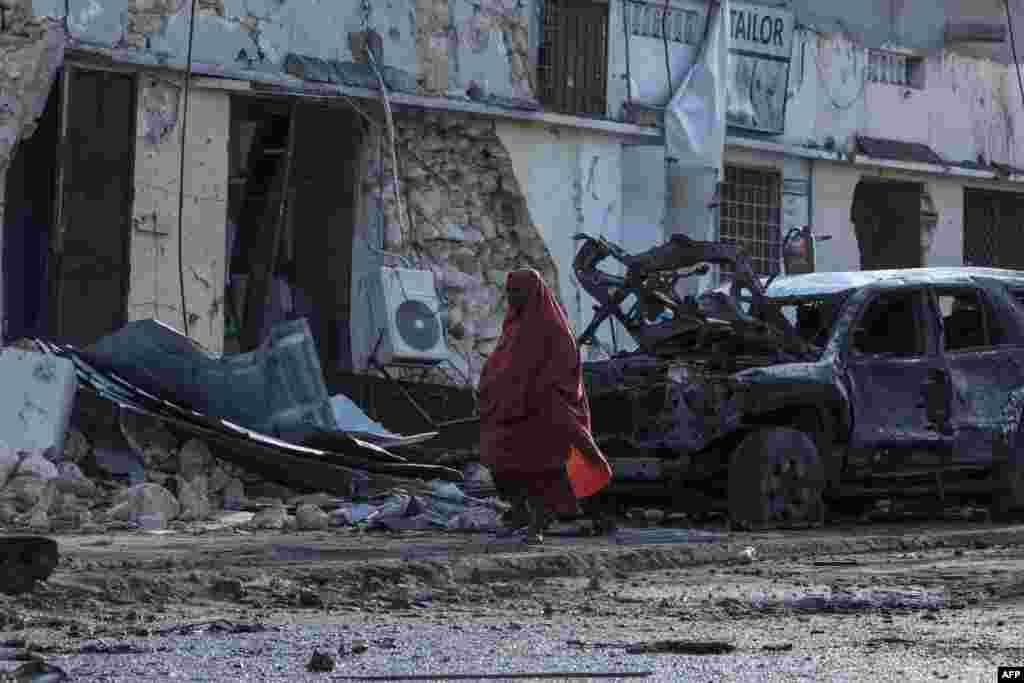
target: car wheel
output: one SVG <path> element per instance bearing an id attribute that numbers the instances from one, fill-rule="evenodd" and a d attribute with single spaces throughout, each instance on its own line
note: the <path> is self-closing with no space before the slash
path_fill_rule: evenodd
<path id="1" fill-rule="evenodd" d="M 770 528 L 820 525 L 824 518 L 825 470 L 814 441 L 806 433 L 792 428 L 773 427 L 759 429 L 746 436 L 731 456 L 728 477 L 728 504 L 730 517 L 733 523 L 746 528 Z"/>
<path id="2" fill-rule="evenodd" d="M 1013 431 L 997 441 L 994 455 L 996 460 L 993 473 L 994 484 L 993 497 L 990 512 L 993 521 L 1016 521 L 1024 516 L 1024 425 L 1018 421 Z"/>

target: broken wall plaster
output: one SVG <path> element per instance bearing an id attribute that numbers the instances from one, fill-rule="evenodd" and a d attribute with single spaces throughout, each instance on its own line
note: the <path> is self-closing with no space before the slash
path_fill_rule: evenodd
<path id="1" fill-rule="evenodd" d="M 447 303 L 447 328 L 451 350 L 464 359 L 474 382 L 500 334 L 505 276 L 510 271 L 524 266 L 537 269 L 555 292 L 559 292 L 557 266 L 527 208 L 525 196 L 514 173 L 509 153 L 497 136 L 492 120 L 466 115 L 427 113 L 396 116 L 400 174 L 407 206 L 408 231 L 402 241 L 388 241 L 384 248 L 410 257 L 418 266 L 432 271 Z M 374 198 L 383 189 L 381 203 L 388 236 L 397 236 L 398 208 L 387 180 L 391 175 L 390 156 L 385 145 L 383 160 L 376 139 L 368 144 L 369 167 L 381 175 L 363 186 Z"/>
<path id="2" fill-rule="evenodd" d="M 155 318 L 181 329 L 181 286 L 178 269 L 179 193 L 182 189 L 179 174 L 181 128 L 188 130 L 185 153 L 188 170 L 185 177 L 181 248 L 185 273 L 185 297 L 191 336 L 208 349 L 219 351 L 223 343 L 223 312 L 217 300 L 223 297 L 223 264 L 226 239 L 228 158 L 227 140 L 230 127 L 230 102 L 228 93 L 201 89 L 191 91 L 187 128 L 178 124 L 182 121 L 179 111 L 183 89 L 178 82 L 144 73 L 139 80 L 133 214 L 133 229 L 137 234 L 131 244 L 130 319 Z"/>
<path id="3" fill-rule="evenodd" d="M 918 89 L 868 81 L 866 68 L 868 47 L 847 34 L 814 32 L 808 36 L 805 68 L 813 80 L 807 87 L 803 83 L 788 107 L 786 137 L 799 144 L 822 148 L 831 137 L 837 149 L 848 149 L 857 134 L 926 143 L 952 163 L 983 160 L 1012 163 L 1020 156 L 1015 121 L 1023 114 L 1014 73 L 1004 65 L 980 57 L 964 55 L 950 50 L 937 50 L 924 57 L 924 88 Z"/>

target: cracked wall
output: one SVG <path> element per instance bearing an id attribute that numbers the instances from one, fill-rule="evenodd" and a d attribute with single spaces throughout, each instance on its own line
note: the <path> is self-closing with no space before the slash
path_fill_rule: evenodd
<path id="1" fill-rule="evenodd" d="M 1024 153 L 1017 132 L 1024 123 L 1024 109 L 1012 69 L 989 60 L 943 51 L 924 57 L 924 89 L 868 81 L 866 48 L 847 34 L 819 35 L 806 30 L 796 34 L 789 84 L 786 131 L 779 141 L 822 148 L 831 137 L 837 149 L 847 150 L 855 134 L 924 143 L 932 147 L 940 156 L 953 163 L 989 161 L 1024 165 Z"/>
<path id="2" fill-rule="evenodd" d="M 406 215 L 401 221 L 394 196 L 390 157 L 387 145 L 379 146 L 375 135 L 368 146 L 370 172 L 363 186 L 370 217 L 366 233 L 357 236 L 353 293 L 353 331 L 367 328 L 367 323 L 358 319 L 368 308 L 358 280 L 383 259 L 366 248 L 368 243 L 407 256 L 420 268 L 431 270 L 447 304 L 444 308 L 449 342 L 456 364 L 476 382 L 486 355 L 493 350 L 500 335 L 505 306 L 503 292 L 507 272 L 522 267 L 536 268 L 558 292 L 559 271 L 527 202 L 509 151 L 498 136 L 493 120 L 470 116 L 428 112 L 397 116 L 396 120 L 400 182 Z M 374 343 L 369 338 L 354 339 L 356 367 L 363 367 Z"/>
<path id="3" fill-rule="evenodd" d="M 473 82 L 485 94 L 501 97 L 532 98 L 536 91 L 534 66 L 530 51 L 530 16 L 536 0 L 521 3 L 517 0 L 397 0 L 372 3 L 368 23 L 382 38 L 382 65 L 396 70 L 419 94 L 464 96 Z M 329 3 L 318 0 L 198 0 L 193 49 L 193 62 L 280 77 L 285 75 L 285 58 L 290 54 L 351 64 L 359 61 L 352 48 L 352 37 L 365 30 L 359 0 L 339 0 Z M 191 0 L 69 0 L 68 24 L 72 35 L 84 45 L 138 51 L 159 64 L 184 65 L 189 33 Z M 48 0 L 40 12 L 63 17 L 63 2 Z"/>
<path id="4" fill-rule="evenodd" d="M 156 318 L 181 331 L 183 324 L 178 258 L 178 216 L 182 81 L 143 74 L 139 83 L 135 169 L 135 198 L 132 217 L 131 268 L 128 315 L 130 320 Z M 228 158 L 230 103 L 227 93 L 193 88 L 190 93 L 183 220 L 183 252 L 186 309 L 188 313 L 190 336 L 211 351 L 221 351 L 224 338 L 223 308 L 226 237 Z"/>

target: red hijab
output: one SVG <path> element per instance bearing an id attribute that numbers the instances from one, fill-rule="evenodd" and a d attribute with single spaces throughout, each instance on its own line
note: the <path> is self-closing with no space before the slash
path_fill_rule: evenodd
<path id="1" fill-rule="evenodd" d="M 501 338 L 484 366 L 479 386 L 481 421 L 481 461 L 496 469 L 538 472 L 564 468 L 571 446 L 585 443 L 596 450 L 590 431 L 590 411 L 582 381 L 582 365 L 577 344 L 563 309 L 537 271 L 527 269 L 510 272 L 507 286 L 528 290 L 528 297 L 519 309 L 510 308 L 505 318 Z"/>

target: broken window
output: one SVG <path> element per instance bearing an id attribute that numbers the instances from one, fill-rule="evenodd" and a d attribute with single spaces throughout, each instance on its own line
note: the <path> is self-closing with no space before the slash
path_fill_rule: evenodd
<path id="1" fill-rule="evenodd" d="M 273 325 L 288 319 L 305 318 L 316 342 L 324 373 L 351 370 L 349 313 L 351 294 L 352 255 L 363 137 L 361 126 L 348 109 L 288 100 L 239 97 L 232 101 L 232 115 L 227 252 L 227 315 L 225 349 L 227 353 L 254 349 L 266 336 Z"/>
<path id="2" fill-rule="evenodd" d="M 945 351 L 956 351 L 964 349 L 979 348 L 1005 345 L 1006 341 L 1005 333 L 985 301 L 975 289 L 962 289 L 938 292 L 938 303 L 943 322 L 943 343 Z"/>
<path id="3" fill-rule="evenodd" d="M 782 177 L 776 170 L 747 168 L 727 165 L 725 170 L 725 179 L 721 186 L 721 197 L 719 231 L 722 242 L 740 245 L 750 258 L 755 273 L 763 277 L 779 273 L 781 254 Z M 723 266 L 723 276 L 728 269 Z"/>
<path id="4" fill-rule="evenodd" d="M 920 312 L 917 304 L 920 299 L 919 292 L 890 292 L 881 294 L 870 303 L 854 330 L 853 341 L 853 349 L 859 353 L 873 355 L 912 356 L 922 355 L 924 351 L 924 335 L 923 328 L 920 324 Z"/>
<path id="5" fill-rule="evenodd" d="M 964 222 L 963 239 L 964 265 L 1024 270 L 1024 224 L 1024 195 L 1016 193 L 969 189 L 964 189 Z"/>
<path id="6" fill-rule="evenodd" d="M 822 348 L 828 343 L 834 323 L 842 301 L 839 297 L 805 299 L 797 301 L 789 301 L 781 306 L 782 313 L 794 326 L 801 338 L 808 343 Z"/>
<path id="7" fill-rule="evenodd" d="M 589 0 L 544 0 L 543 29 L 539 54 L 538 74 L 540 99 L 545 107 L 560 113 L 584 116 L 605 117 L 607 112 L 608 4 Z"/>

